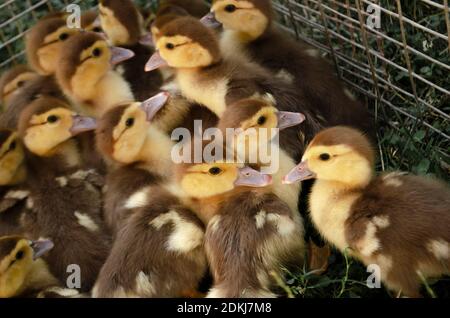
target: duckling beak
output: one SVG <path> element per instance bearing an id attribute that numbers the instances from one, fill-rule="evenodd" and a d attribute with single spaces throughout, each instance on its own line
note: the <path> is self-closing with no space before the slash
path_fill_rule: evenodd
<path id="1" fill-rule="evenodd" d="M 158 112 L 167 102 L 170 96 L 171 95 L 167 92 L 162 92 L 158 94 L 143 102 L 142 101 L 141 107 L 145 112 L 147 115 L 147 121 L 152 121 L 152 120 Z"/>
<path id="2" fill-rule="evenodd" d="M 269 175 L 263 174 L 260 172 L 249 167 L 246 167 L 239 169 L 239 174 L 234 184 L 237 186 L 260 187 L 264 187 L 270 185 L 272 182 L 272 177 Z"/>
<path id="3" fill-rule="evenodd" d="M 139 43 L 142 45 L 150 46 L 154 46 L 153 37 L 151 33 L 149 32 L 141 36 Z"/>
<path id="4" fill-rule="evenodd" d="M 200 22 L 204 25 L 209 28 L 216 29 L 222 26 L 222 25 L 215 17 L 215 13 L 213 12 L 211 12 L 209 13 L 200 19 Z"/>
<path id="5" fill-rule="evenodd" d="M 74 136 L 80 134 L 84 132 L 95 130 L 97 127 L 97 123 L 95 119 L 90 117 L 76 115 L 74 116 L 73 117 L 72 126 L 70 129 L 70 133 Z"/>
<path id="6" fill-rule="evenodd" d="M 150 58 L 147 63 L 145 67 L 145 71 L 148 72 L 167 66 L 168 66 L 167 62 L 163 59 L 158 51 L 155 51 L 155 52 Z"/>
<path id="7" fill-rule="evenodd" d="M 307 161 L 303 161 L 290 171 L 287 175 L 283 177 L 282 182 L 284 184 L 291 184 L 296 182 L 315 178 L 316 174 L 309 169 L 308 166 Z"/>
<path id="8" fill-rule="evenodd" d="M 116 65 L 132 58 L 136 55 L 135 54 L 134 52 L 130 50 L 118 47 L 112 47 L 111 50 L 111 58 L 110 62 L 112 65 Z"/>
<path id="9" fill-rule="evenodd" d="M 306 118 L 304 114 L 300 113 L 291 112 L 279 111 L 277 114 L 278 120 L 278 124 L 277 128 L 281 129 L 280 130 L 295 126 L 300 124 L 305 121 Z"/>
<path id="10" fill-rule="evenodd" d="M 36 260 L 41 257 L 49 251 L 54 247 L 54 243 L 52 241 L 48 240 L 41 240 L 37 241 L 32 241 L 30 245 L 33 251 L 33 260 Z"/>

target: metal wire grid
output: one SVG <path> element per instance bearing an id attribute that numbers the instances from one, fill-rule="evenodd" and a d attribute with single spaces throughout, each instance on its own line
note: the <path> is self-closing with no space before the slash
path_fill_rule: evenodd
<path id="1" fill-rule="evenodd" d="M 422 158 L 431 156 L 442 170 L 448 174 L 450 151 L 450 61 L 449 57 L 450 43 L 450 22 L 448 0 L 435 1 L 425 0 L 402 1 L 398 0 L 276 0 L 273 5 L 283 21 L 285 30 L 329 55 L 335 63 L 338 74 L 348 85 L 363 94 L 374 111 L 378 123 L 388 125 L 389 129 L 380 129 L 380 153 L 382 168 L 401 167 L 409 169 L 416 164 L 425 171 L 429 163 Z M 367 11 L 369 5 L 377 5 L 381 13 L 381 24 L 379 29 L 372 28 L 366 23 L 370 15 Z M 401 136 L 398 147 L 390 147 L 393 140 L 385 140 L 394 136 L 385 133 L 390 130 Z M 437 25 L 426 25 L 429 21 L 428 16 L 439 18 Z M 416 158 L 411 158 L 411 149 L 415 154 Z M 419 15 L 427 12 L 427 18 Z"/>
<path id="2" fill-rule="evenodd" d="M 449 58 L 450 42 L 450 22 L 448 0 L 439 0 L 444 3 L 428 0 L 414 0 L 410 1 L 386 0 L 274 0 L 274 7 L 282 19 L 284 29 L 329 55 L 334 62 L 339 76 L 351 87 L 363 94 L 374 112 L 378 122 L 396 132 L 397 136 L 382 133 L 386 130 L 380 129 L 381 142 L 380 149 L 382 168 L 399 167 L 411 168 L 421 156 L 429 157 L 448 173 L 450 158 L 450 66 Z M 0 72 L 6 69 L 12 64 L 24 62 L 23 37 L 28 28 L 49 11 L 61 10 L 70 3 L 78 3 L 85 9 L 95 7 L 97 0 L 5 0 L 0 6 Z M 423 23 L 420 16 L 410 16 L 403 9 L 412 5 L 424 9 L 436 15 L 443 14 L 446 18 L 433 27 Z M 367 6 L 378 3 L 382 16 L 381 29 L 372 29 L 365 23 L 368 17 Z M 393 139 L 403 135 L 399 140 L 399 147 L 389 147 L 391 140 L 387 140 L 389 136 Z M 157 1 L 139 1 L 147 6 Z M 438 76 L 428 76 L 427 69 Z M 411 44 L 411 35 L 417 38 Z M 416 43 L 423 43 L 422 47 L 418 47 Z M 411 157 L 411 147 L 415 156 Z M 436 78 L 441 79 L 437 84 Z"/>

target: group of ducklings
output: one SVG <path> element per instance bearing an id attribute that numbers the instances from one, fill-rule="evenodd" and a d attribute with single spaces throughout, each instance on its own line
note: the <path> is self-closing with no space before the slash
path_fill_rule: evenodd
<path id="1" fill-rule="evenodd" d="M 84 13 L 80 29 L 68 28 L 65 13 L 54 13 L 40 20 L 26 35 L 27 66 L 14 67 L 0 78 L 0 95 L 4 110 L 0 118 L 0 297 L 204 297 L 198 288 L 209 272 L 213 280 L 206 297 L 279 297 L 276 281 L 287 269 L 303 267 L 305 251 L 303 218 L 299 212 L 300 181 L 316 178 L 309 195 L 309 212 L 313 224 L 328 243 L 366 264 L 378 264 L 385 287 L 406 296 L 419 297 L 422 278 L 438 277 L 449 273 L 450 211 L 450 189 L 443 181 L 396 172 L 375 176 L 375 128 L 368 111 L 340 83 L 329 64 L 315 50 L 290 38 L 275 25 L 271 0 L 214 0 L 211 8 L 201 0 L 162 0 L 153 23 L 146 27 L 140 10 L 129 0 L 100 0 L 98 10 Z M 174 145 L 192 140 L 171 140 L 172 130 L 181 126 L 196 135 L 195 121 L 201 121 L 203 131 L 214 126 L 224 133 L 229 128 L 238 129 L 239 134 L 254 128 L 259 139 L 262 129 L 279 129 L 279 169 L 271 175 L 262 172 L 267 162 L 251 162 L 245 151 L 242 162 L 195 160 L 177 165 L 171 158 Z M 241 148 L 249 146 L 246 138 L 242 144 L 235 143 L 231 151 L 242 157 Z"/>

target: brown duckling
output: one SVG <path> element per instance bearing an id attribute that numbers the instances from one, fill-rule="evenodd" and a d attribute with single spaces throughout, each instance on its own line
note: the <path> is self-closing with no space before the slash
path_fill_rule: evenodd
<path id="1" fill-rule="evenodd" d="M 64 44 L 63 49 L 67 54 L 61 54 L 56 72 L 56 76 L 59 84 L 67 96 L 85 113 L 91 116 L 99 117 L 109 109 L 119 103 L 134 100 L 134 97 L 128 84 L 118 72 L 112 67 L 134 56 L 133 52 L 129 50 L 115 47 L 111 48 L 103 36 L 92 32 L 83 32 L 74 36 Z"/>
<path id="2" fill-rule="evenodd" d="M 310 178 L 316 179 L 310 198 L 310 208 L 312 221 L 324 238 L 343 252 L 347 250 L 349 254 L 362 261 L 365 265 L 374 264 L 379 266 L 382 280 L 389 289 L 403 292 L 406 296 L 418 297 L 422 278 L 435 277 L 449 273 L 450 263 L 449 245 L 450 241 L 450 190 L 447 184 L 438 180 L 396 172 L 375 176 L 374 171 L 375 153 L 369 139 L 359 131 L 348 127 L 338 126 L 325 130 L 317 135 L 308 147 L 300 164 L 285 177 L 285 184 Z"/>
<path id="3" fill-rule="evenodd" d="M 275 77 L 271 73 L 259 66 L 242 59 L 236 59 L 224 58 L 221 54 L 218 41 L 213 31 L 209 29 L 196 19 L 189 17 L 181 17 L 163 26 L 162 34 L 157 43 L 158 53 L 151 57 L 147 65 L 147 70 L 151 70 L 162 65 L 163 58 L 169 66 L 175 68 L 178 83 L 182 93 L 185 97 L 207 107 L 221 118 L 228 105 L 243 99 L 268 93 L 275 98 L 278 110 L 304 113 L 306 117 L 305 123 L 298 127 L 287 129 L 283 132 L 290 137 L 282 139 L 282 147 L 294 158 L 300 159 L 304 142 L 310 140 L 322 125 L 319 121 L 320 116 L 315 114 L 315 109 L 293 86 Z"/>
<path id="4" fill-rule="evenodd" d="M 368 111 L 342 84 L 335 74 L 331 65 L 318 56 L 319 52 L 288 36 L 276 27 L 274 21 L 274 14 L 270 0 L 247 0 L 243 1 L 229 0 L 215 0 L 211 12 L 223 25 L 225 30 L 221 38 L 222 52 L 240 52 L 246 56 L 277 74 L 283 74 L 292 80 L 296 88 L 302 91 L 307 99 L 318 109 L 329 125 L 349 125 L 362 130 L 375 138 L 374 122 Z"/>
<path id="5" fill-rule="evenodd" d="M 12 99 L 16 96 L 21 94 L 23 88 L 27 83 L 36 78 L 40 76 L 28 67 L 24 65 L 18 65 L 5 72 L 0 78 L 0 103 L 5 107 L 3 108 L 8 108 Z"/>
<path id="6" fill-rule="evenodd" d="M 270 289 L 275 286 L 272 273 L 282 276 L 282 267 L 302 266 L 303 256 L 303 226 L 293 215 L 289 207 L 272 192 L 269 186 L 272 180 L 270 176 L 262 174 L 255 170 L 232 163 L 217 162 L 204 163 L 180 165 L 178 173 L 179 183 L 186 196 L 193 200 L 197 206 L 196 211 L 207 223 L 205 238 L 205 247 L 214 280 L 214 284 L 207 297 L 214 298 L 231 298 L 276 297 Z"/>
<path id="7" fill-rule="evenodd" d="M 65 284 L 72 273 L 68 266 L 76 264 L 81 276 L 81 283 L 76 288 L 84 292 L 91 290 L 101 267 L 109 252 L 110 240 L 106 233 L 102 218 L 101 178 L 93 170 L 84 170 L 78 143 L 74 136 L 85 131 L 95 129 L 95 121 L 75 114 L 67 104 L 57 99 L 47 97 L 38 99 L 30 104 L 21 114 L 19 125 L 19 133 L 26 148 L 27 185 L 30 192 L 28 206 L 30 211 L 22 221 L 26 231 L 32 239 L 43 237 L 51 239 L 55 244 L 54 248 L 45 258 L 52 274 Z"/>
<path id="8" fill-rule="evenodd" d="M 120 209 L 104 212 L 114 214 L 121 223 L 112 250 L 100 273 L 99 278 L 93 291 L 93 297 L 184 297 L 194 294 L 207 270 L 207 264 L 203 248 L 204 226 L 192 211 L 185 206 L 168 185 L 173 166 L 171 159 L 172 140 L 149 123 L 168 98 L 162 93 L 150 101 L 123 105 L 111 110 L 101 119 L 98 134 L 99 146 L 119 163 L 132 165 L 128 168 L 148 171 L 148 177 L 139 188 L 133 181 L 129 184 L 122 184 L 121 187 L 133 187 L 135 192 L 126 198 L 123 193 L 108 193 L 118 187 L 108 187 L 106 199 L 121 200 L 115 206 Z M 115 181 L 129 181 L 129 170 L 120 178 Z"/>
<path id="9" fill-rule="evenodd" d="M 38 293 L 42 290 L 52 286 L 58 285 L 58 281 L 50 272 L 46 263 L 41 257 L 52 249 L 54 245 L 50 240 L 31 241 L 25 238 L 18 236 L 5 236 L 0 238 L 0 298 L 24 297 Z"/>
<path id="10" fill-rule="evenodd" d="M 65 19 L 61 17 L 53 17 L 41 20 L 29 30 L 26 36 L 26 46 L 27 60 L 30 66 L 37 72 L 42 75 L 51 75 L 55 73 L 58 63 L 57 63 L 62 48 L 62 44 L 74 35 L 78 33 L 79 29 L 70 28 L 68 27 Z"/>
<path id="11" fill-rule="evenodd" d="M 201 0 L 162 0 L 159 7 L 158 11 L 159 15 L 165 8 L 170 7 L 176 7 L 184 9 L 188 14 L 192 16 L 197 18 L 201 18 L 206 15 L 209 11 L 209 5 L 205 1 Z"/>
<path id="12" fill-rule="evenodd" d="M 16 132 L 8 130 L 0 130 L 0 237 L 10 235 L 16 235 L 24 233 L 20 223 L 20 219 L 22 215 L 26 210 L 26 202 L 29 195 L 29 192 L 23 184 L 26 178 L 26 171 L 24 163 L 24 150 Z"/>
<path id="13" fill-rule="evenodd" d="M 102 0 L 99 5 L 101 25 L 112 45 L 129 49 L 134 52 L 135 56 L 128 60 L 123 62 L 119 67 L 124 78 L 130 85 L 133 94 L 137 100 L 146 100 L 158 92 L 163 82 L 162 75 L 158 72 L 145 73 L 145 65 L 149 56 L 153 54 L 153 49 L 139 42 L 143 33 L 142 18 L 137 8 L 132 0 Z"/>
<path id="14" fill-rule="evenodd" d="M 103 31 L 101 24 L 100 18 L 98 13 L 97 10 L 93 9 L 87 11 L 82 14 L 81 19 L 81 29 L 85 31 L 100 33 L 104 32 Z"/>

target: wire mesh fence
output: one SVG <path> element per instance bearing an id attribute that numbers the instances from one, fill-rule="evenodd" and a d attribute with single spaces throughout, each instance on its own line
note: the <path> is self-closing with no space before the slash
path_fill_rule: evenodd
<path id="1" fill-rule="evenodd" d="M 418 173 L 434 173 L 448 178 L 450 174 L 450 23 L 448 0 L 287 0 L 273 0 L 274 6 L 281 20 L 282 27 L 289 33 L 317 48 L 335 62 L 337 74 L 354 92 L 359 92 L 374 113 L 378 125 L 380 165 L 382 169 L 398 169 L 411 170 Z M 60 10 L 71 3 L 79 3 L 83 9 L 93 8 L 98 2 L 93 0 L 4 0 L 0 5 L 0 73 L 13 64 L 24 62 L 24 52 L 23 37 L 28 28 L 50 11 Z M 147 8 L 158 1 L 135 1 Z"/>

